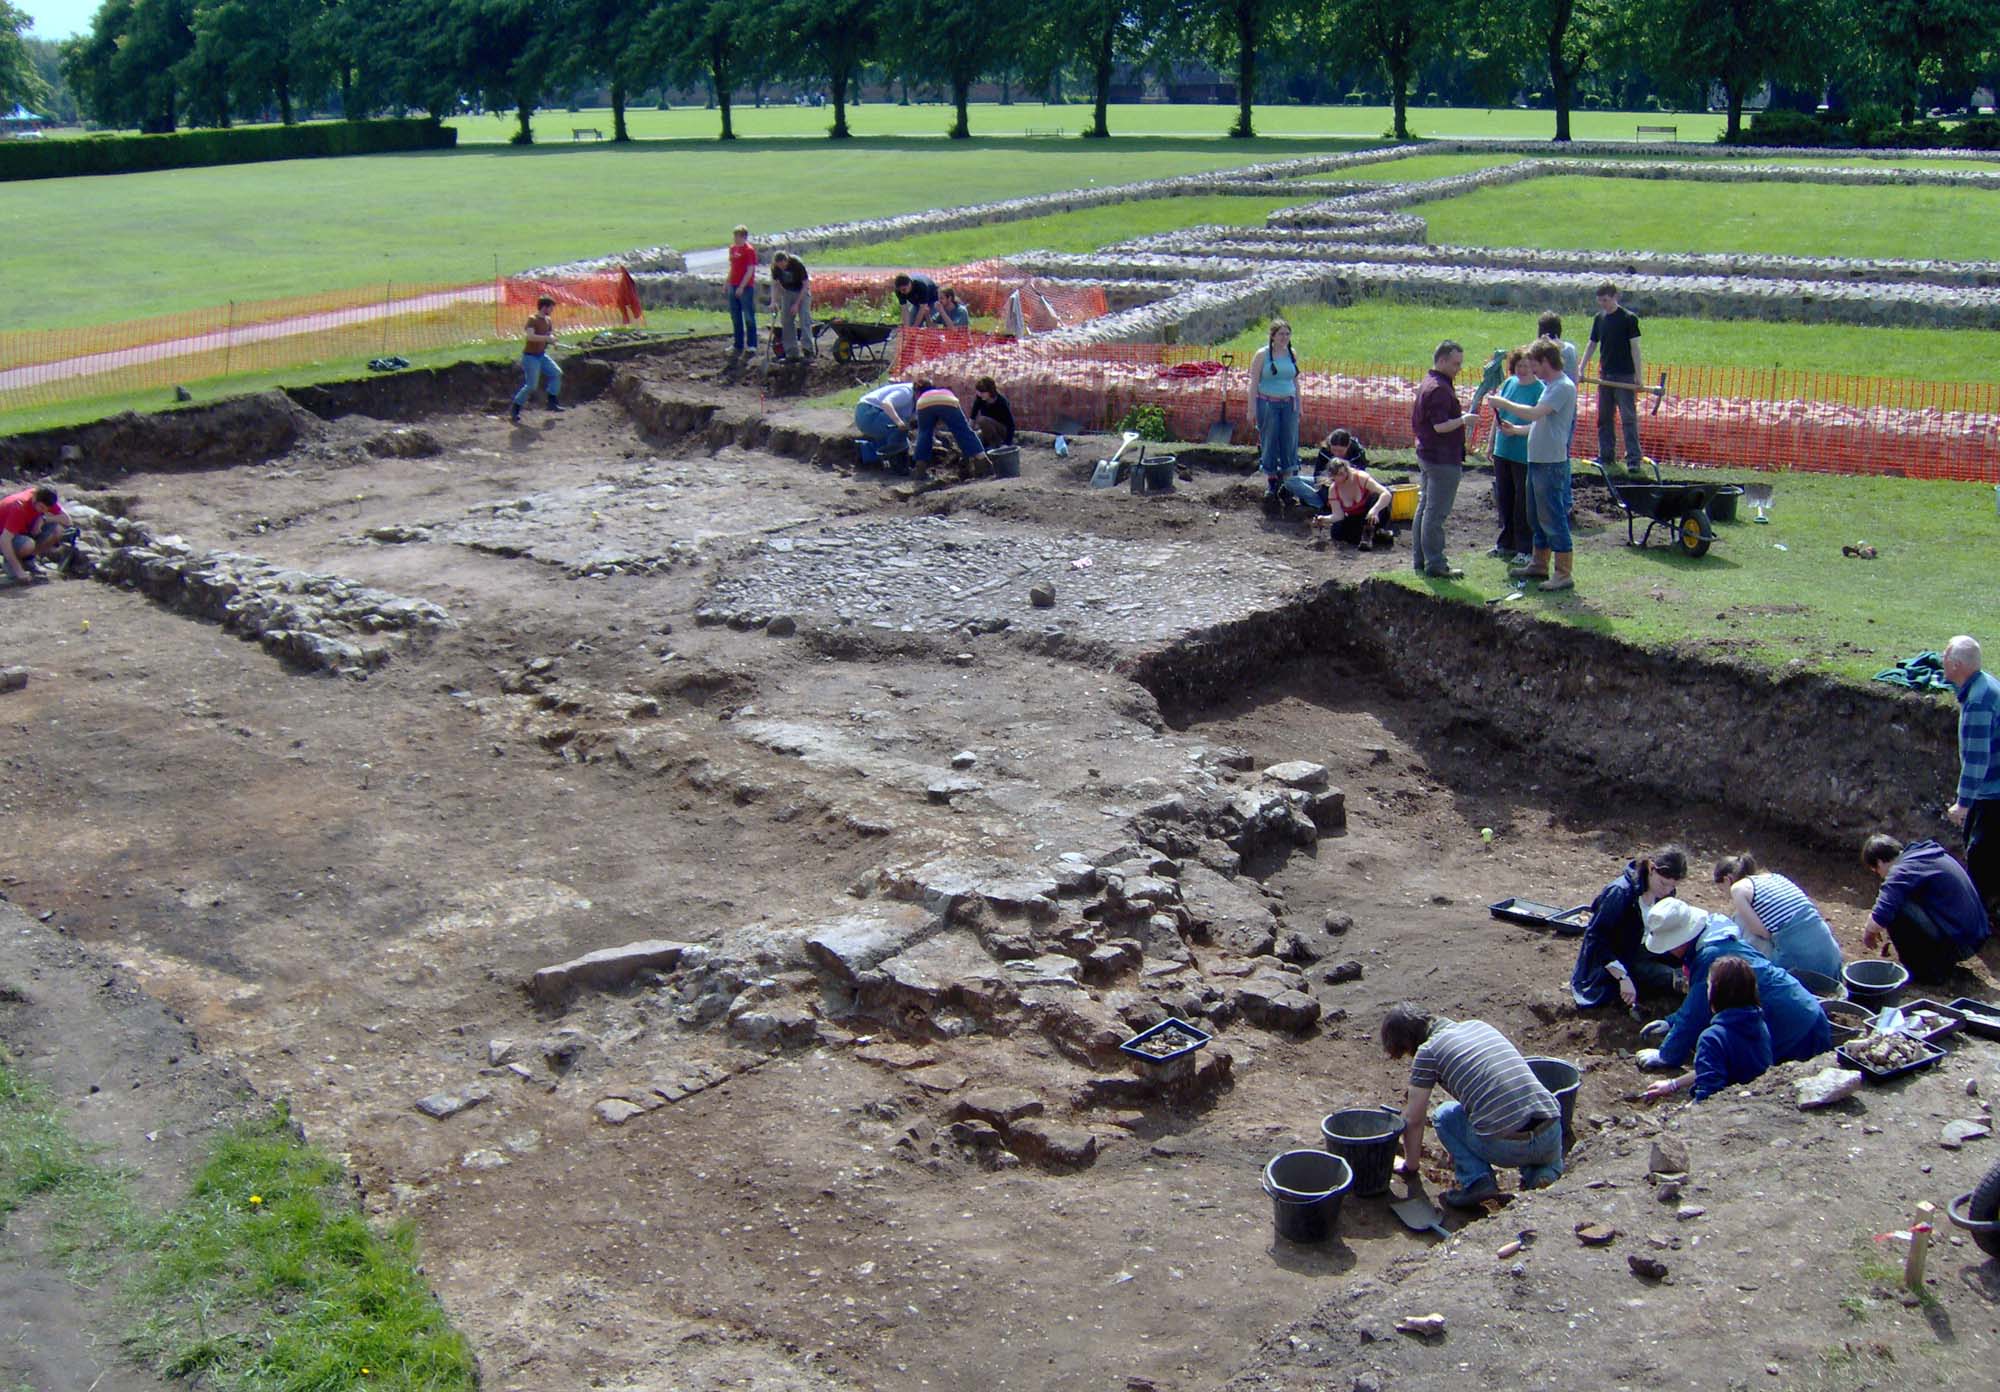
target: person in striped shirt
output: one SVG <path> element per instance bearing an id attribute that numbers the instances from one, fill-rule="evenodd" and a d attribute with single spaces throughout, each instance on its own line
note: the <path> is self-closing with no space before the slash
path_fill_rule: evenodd
<path id="1" fill-rule="evenodd" d="M 1562 1174 L 1564 1166 L 1559 1104 L 1553 1093 L 1538 1079 L 1519 1050 L 1492 1026 L 1480 1020 L 1453 1021 L 1406 1002 L 1391 1009 L 1381 1024 L 1380 1040 L 1390 1059 L 1413 1057 L 1404 1121 L 1402 1167 L 1416 1184 L 1429 1103 L 1433 1089 L 1441 1084 L 1453 1099 L 1440 1106 L 1431 1120 L 1453 1163 L 1456 1187 L 1439 1195 L 1448 1206 L 1471 1209 L 1500 1194 L 1495 1167 L 1519 1167 L 1522 1189 L 1543 1188 Z"/>
<path id="2" fill-rule="evenodd" d="M 1959 727 L 1960 774 L 1955 801 L 1945 815 L 1965 832 L 1965 864 L 1981 899 L 1991 910 L 2000 899 L 2000 681 L 1983 671 L 1981 645 L 1967 634 L 1952 637 L 1943 654 L 1943 674 L 1953 687 L 1962 706 Z"/>
<path id="3" fill-rule="evenodd" d="M 1820 910 L 1797 884 L 1781 874 L 1765 871 L 1749 851 L 1725 857 L 1714 866 L 1714 883 L 1728 886 L 1734 918 L 1744 938 L 1777 965 L 1791 972 L 1808 971 L 1839 982 L 1843 965 L 1842 952 Z"/>

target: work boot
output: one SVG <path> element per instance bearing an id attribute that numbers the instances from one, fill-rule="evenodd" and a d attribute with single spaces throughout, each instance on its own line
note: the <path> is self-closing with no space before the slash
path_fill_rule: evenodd
<path id="1" fill-rule="evenodd" d="M 560 403 L 558 398 L 551 396 L 547 400 L 547 409 L 552 413 L 562 413 L 565 409 Z"/>
<path id="2" fill-rule="evenodd" d="M 1543 548 L 1536 548 L 1525 566 L 1517 565 L 1509 569 L 1514 578 L 1522 580 L 1547 580 L 1550 576 L 1550 563 L 1552 552 Z"/>
<path id="3" fill-rule="evenodd" d="M 1444 1191 L 1439 1195 L 1440 1201 L 1449 1207 L 1468 1210 L 1480 1208 L 1485 1201 L 1500 1197 L 1500 1190 L 1496 1181 L 1489 1175 L 1461 1188 L 1455 1188 Z"/>
<path id="4" fill-rule="evenodd" d="M 1574 588 L 1573 569 L 1573 552 L 1554 554 L 1554 577 L 1542 581 L 1538 588 L 1545 592 L 1566 591 Z"/>
<path id="5" fill-rule="evenodd" d="M 510 415 L 512 423 L 517 426 L 521 424 L 522 417 L 520 404 L 516 403 L 511 406 Z"/>

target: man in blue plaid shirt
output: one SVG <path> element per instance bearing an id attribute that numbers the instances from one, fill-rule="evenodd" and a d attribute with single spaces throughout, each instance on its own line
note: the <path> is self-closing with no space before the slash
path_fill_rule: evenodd
<path id="1" fill-rule="evenodd" d="M 1982 670 L 1981 644 L 1968 635 L 1952 637 L 1943 655 L 1943 671 L 1961 703 L 1959 738 L 1961 767 L 1955 803 L 1946 812 L 1949 820 L 1965 829 L 1965 865 L 1982 900 L 1991 908 L 2000 898 L 2000 682 Z"/>

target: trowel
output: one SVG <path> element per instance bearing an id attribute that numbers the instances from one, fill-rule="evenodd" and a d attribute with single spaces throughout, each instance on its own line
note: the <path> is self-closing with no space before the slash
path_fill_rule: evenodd
<path id="1" fill-rule="evenodd" d="M 1411 1185 L 1408 1198 L 1392 1202 L 1389 1206 L 1391 1212 L 1409 1229 L 1416 1232 L 1433 1232 L 1441 1237 L 1450 1238 L 1450 1232 L 1442 1226 L 1440 1214 L 1420 1187 Z"/>

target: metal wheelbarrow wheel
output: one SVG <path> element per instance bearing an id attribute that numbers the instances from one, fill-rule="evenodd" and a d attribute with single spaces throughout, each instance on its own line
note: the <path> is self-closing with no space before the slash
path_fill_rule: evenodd
<path id="1" fill-rule="evenodd" d="M 2000 1260 L 2000 1162 L 1996 1162 L 1986 1173 L 1974 1190 L 1953 1200 L 1947 1210 L 1951 1222 L 1968 1232 L 1977 1246 L 1989 1256 Z"/>
<path id="2" fill-rule="evenodd" d="M 1680 550 L 1691 559 L 1698 559 L 1709 551 L 1714 536 L 1709 517 L 1705 509 L 1697 509 L 1682 515 L 1676 525 L 1676 543 Z"/>
<path id="3" fill-rule="evenodd" d="M 852 361 L 854 353 L 853 343 L 845 337 L 836 337 L 831 353 L 834 361 L 841 364 L 846 364 Z"/>

